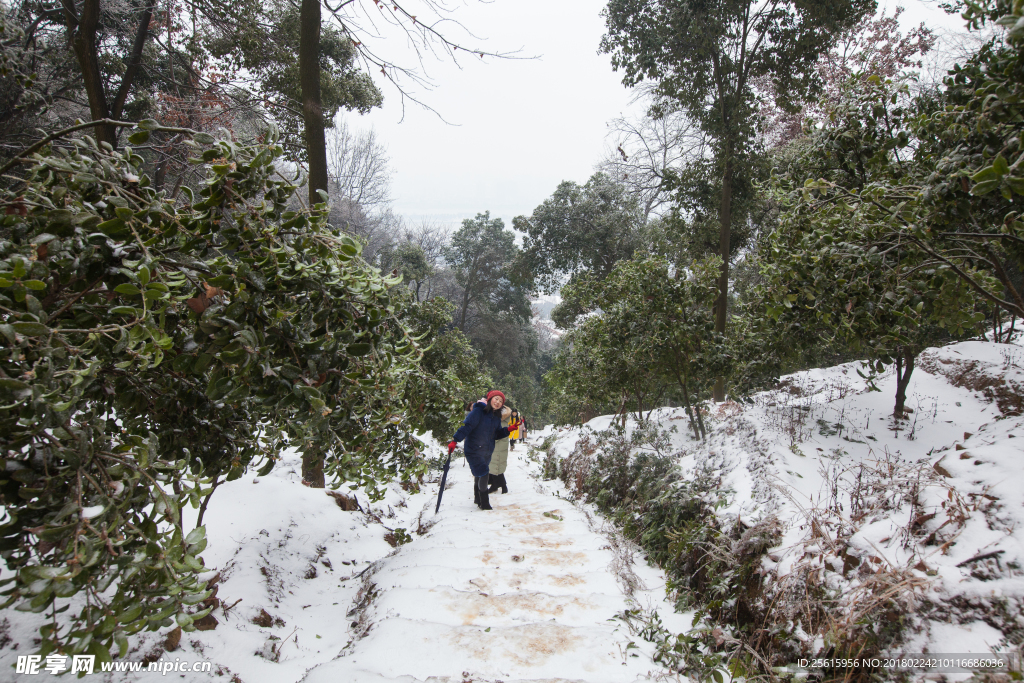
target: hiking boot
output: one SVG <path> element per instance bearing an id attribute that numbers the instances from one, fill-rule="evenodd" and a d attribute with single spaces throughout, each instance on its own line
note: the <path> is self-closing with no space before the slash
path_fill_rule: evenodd
<path id="1" fill-rule="evenodd" d="M 481 477 L 476 477 L 476 488 L 478 489 L 479 499 L 479 507 L 483 510 L 492 510 L 489 500 L 487 485 L 488 478 L 486 475 Z"/>

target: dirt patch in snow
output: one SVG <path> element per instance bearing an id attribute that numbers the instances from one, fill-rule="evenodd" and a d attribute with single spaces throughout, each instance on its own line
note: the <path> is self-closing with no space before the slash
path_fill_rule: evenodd
<path id="1" fill-rule="evenodd" d="M 537 625 L 503 629 L 491 632 L 473 631 L 456 631 L 451 634 L 453 645 L 473 658 L 481 660 L 492 660 L 495 652 L 505 655 L 520 667 L 535 667 L 543 664 L 552 656 L 571 651 L 586 641 L 583 637 L 574 633 L 574 628 L 551 624 Z"/>
<path id="2" fill-rule="evenodd" d="M 953 385 L 979 393 L 994 403 L 1005 416 L 1024 414 L 1024 384 L 1006 375 L 1006 367 L 1001 368 L 994 364 L 975 359 L 956 359 L 934 353 L 924 352 L 919 358 L 918 367 L 932 374 L 943 376 Z"/>
<path id="3" fill-rule="evenodd" d="M 486 565 L 500 567 L 503 562 L 507 563 L 524 560 L 532 564 L 541 564 L 551 566 L 564 566 L 575 565 L 585 562 L 587 558 L 586 553 L 551 550 L 540 550 L 524 555 L 514 555 L 504 552 L 484 551 L 480 556 L 481 562 Z M 517 561 L 515 557 L 521 558 Z"/>
<path id="4" fill-rule="evenodd" d="M 579 585 L 585 583 L 586 579 L 580 575 L 574 574 L 565 574 L 556 577 L 552 577 L 552 580 L 557 586 L 568 587 Z"/>
<path id="5" fill-rule="evenodd" d="M 508 516 L 514 524 L 513 531 L 520 529 L 534 534 L 555 532 L 561 529 L 562 525 L 551 517 L 545 515 L 533 508 L 522 508 L 517 504 L 513 504 L 502 508 L 502 512 Z"/>
<path id="6" fill-rule="evenodd" d="M 557 541 L 536 537 L 525 539 L 521 542 L 525 545 L 543 548 L 559 548 L 573 544 L 572 540 L 567 538 Z"/>
<path id="7" fill-rule="evenodd" d="M 586 578 L 582 575 L 571 573 L 555 575 L 551 574 L 545 575 L 545 580 L 553 585 L 564 588 L 578 586 L 586 583 Z M 531 570 L 522 572 L 516 572 L 505 582 L 507 586 L 518 589 L 523 585 L 537 578 L 537 572 Z M 495 584 L 484 577 L 478 577 L 468 582 L 483 592 L 491 592 L 496 589 Z"/>
<path id="8" fill-rule="evenodd" d="M 583 609 L 595 606 L 581 597 L 557 596 L 534 592 L 497 595 L 489 595 L 477 593 L 451 594 L 450 599 L 451 610 L 460 615 L 463 625 L 475 625 L 479 620 L 504 616 L 518 612 L 528 612 L 530 619 L 562 617 L 567 607 Z"/>

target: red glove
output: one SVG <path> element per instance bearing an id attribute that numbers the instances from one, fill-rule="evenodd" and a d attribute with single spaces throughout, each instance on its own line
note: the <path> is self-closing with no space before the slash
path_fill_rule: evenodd
<path id="1" fill-rule="evenodd" d="M 448 451 L 449 457 L 457 447 L 457 442 L 453 440 L 448 445 Z"/>

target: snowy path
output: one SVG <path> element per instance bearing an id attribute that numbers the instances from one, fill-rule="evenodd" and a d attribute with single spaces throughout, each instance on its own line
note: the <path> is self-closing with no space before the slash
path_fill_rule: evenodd
<path id="1" fill-rule="evenodd" d="M 507 475 L 511 493 L 491 495 L 493 512 L 479 511 L 471 500 L 472 477 L 459 461 L 452 469 L 438 521 L 428 533 L 381 562 L 380 568 L 367 578 L 367 591 L 375 595 L 364 614 L 349 617 L 372 625 L 365 637 L 350 644 L 336 659 L 313 668 L 303 680 L 307 683 L 406 681 L 456 682 L 578 681 L 620 683 L 647 679 L 655 673 L 642 641 L 627 650 L 633 638 L 615 614 L 638 604 L 671 613 L 671 607 L 661 604 L 664 584 L 656 572 L 613 551 L 606 536 L 593 529 L 584 512 L 552 494 L 547 486 L 528 475 L 521 448 L 511 454 Z M 623 573 L 646 589 L 625 595 Z"/>

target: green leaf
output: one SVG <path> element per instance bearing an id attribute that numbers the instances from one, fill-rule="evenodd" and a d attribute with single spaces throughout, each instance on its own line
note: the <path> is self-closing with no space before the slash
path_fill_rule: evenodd
<path id="1" fill-rule="evenodd" d="M 982 196 L 987 194 L 998 188 L 1000 184 L 1000 180 L 996 179 L 997 180 L 990 180 L 977 183 L 971 190 L 971 194 L 975 196 Z"/>
<path id="2" fill-rule="evenodd" d="M 213 359 L 213 355 L 206 353 L 202 353 L 197 357 L 192 371 L 197 374 L 202 374 L 209 366 Z"/>
<path id="3" fill-rule="evenodd" d="M 105 234 L 113 237 L 117 237 L 125 234 L 128 232 L 125 227 L 125 222 L 120 218 L 114 218 L 96 225 L 96 229 Z"/>
<path id="4" fill-rule="evenodd" d="M 971 180 L 976 183 L 999 179 L 999 175 L 991 165 L 982 169 L 971 176 Z"/>
<path id="5" fill-rule="evenodd" d="M 36 605 L 37 598 L 30 601 L 28 600 L 24 601 L 15 607 L 15 611 L 40 613 L 48 608 L 48 601 L 44 601 Z"/>
<path id="6" fill-rule="evenodd" d="M 1017 194 L 1024 194 L 1024 178 L 1011 176 L 1006 178 L 1004 178 L 1012 191 Z"/>
<path id="7" fill-rule="evenodd" d="M 205 527 L 197 527 L 186 536 L 185 541 L 186 545 L 192 545 L 197 543 L 205 537 L 206 530 Z"/>
<path id="8" fill-rule="evenodd" d="M 208 598 L 213 592 L 212 590 L 208 590 L 202 592 L 190 595 L 186 595 L 182 597 L 181 602 L 186 605 L 190 605 L 197 604 Z"/>
<path id="9" fill-rule="evenodd" d="M 140 310 L 133 307 L 127 306 L 117 306 L 110 309 L 109 312 L 114 315 L 123 315 L 135 317 L 139 314 Z"/>
<path id="10" fill-rule="evenodd" d="M 137 128 L 141 130 L 148 131 L 155 130 L 160 128 L 160 124 L 156 120 L 152 119 L 144 119 L 137 124 Z"/>
<path id="11" fill-rule="evenodd" d="M 46 325 L 40 323 L 30 322 L 16 322 L 11 325 L 15 332 L 22 335 L 35 337 L 42 336 L 49 334 L 50 330 Z"/>
<path id="12" fill-rule="evenodd" d="M 45 282 L 38 280 L 27 280 L 22 283 L 27 289 L 39 291 L 46 289 L 47 284 L 46 286 Z"/>
<path id="13" fill-rule="evenodd" d="M 127 347 L 130 340 L 130 336 L 126 330 L 122 328 L 120 332 L 119 340 L 113 348 L 113 353 L 115 356 L 121 354 Z"/>
<path id="14" fill-rule="evenodd" d="M 128 142 L 133 145 L 138 145 L 146 143 L 149 139 L 151 133 L 147 130 L 140 130 L 131 134 L 128 138 Z"/>
<path id="15" fill-rule="evenodd" d="M 132 296 L 137 295 L 141 293 L 140 289 L 134 285 L 129 283 L 123 283 L 114 288 L 114 291 L 120 294 L 125 295 Z"/>
<path id="16" fill-rule="evenodd" d="M 1009 172 L 1009 166 L 1007 160 L 1001 155 L 997 156 L 992 165 L 992 169 L 1000 178 Z"/>
<path id="17" fill-rule="evenodd" d="M 372 349 L 372 345 L 367 343 L 357 343 L 347 346 L 347 352 L 351 355 L 357 357 L 365 356 L 370 353 Z"/>
<path id="18" fill-rule="evenodd" d="M 134 605 L 118 615 L 117 614 L 117 622 L 124 624 L 130 623 L 138 619 L 142 614 L 145 605 L 140 602 Z"/>

